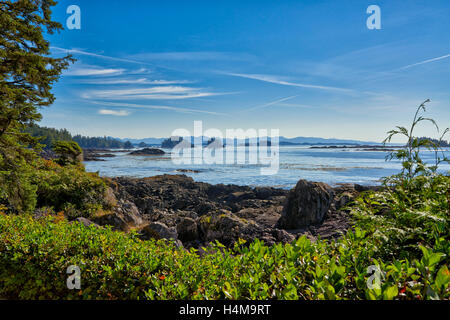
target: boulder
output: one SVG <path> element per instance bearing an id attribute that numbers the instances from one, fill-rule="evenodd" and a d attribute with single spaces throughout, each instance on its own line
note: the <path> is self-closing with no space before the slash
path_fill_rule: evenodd
<path id="1" fill-rule="evenodd" d="M 266 228 L 270 228 L 274 227 L 276 223 L 279 219 L 281 217 L 281 213 L 283 208 L 282 206 L 266 206 L 261 208 L 245 208 L 235 213 L 235 215 L 239 217 L 244 219 L 253 221 L 262 226 Z"/>
<path id="2" fill-rule="evenodd" d="M 113 208 L 116 206 L 118 202 L 113 189 L 111 187 L 107 187 L 107 188 L 104 195 L 104 202 L 107 208 Z"/>
<path id="3" fill-rule="evenodd" d="M 95 217 L 93 220 L 100 225 L 111 225 L 115 230 L 119 230 L 126 231 L 133 227 L 137 227 L 143 224 L 143 220 L 141 215 L 135 204 L 131 202 L 120 200 L 117 204 L 112 210 L 111 212 Z"/>
<path id="4" fill-rule="evenodd" d="M 274 237 L 277 242 L 288 243 L 292 242 L 295 240 L 295 236 L 291 234 L 284 230 L 280 229 L 273 229 L 272 233 Z"/>
<path id="5" fill-rule="evenodd" d="M 312 182 L 304 180 L 299 180 L 295 188 L 290 191 L 287 198 L 280 218 L 277 223 L 276 227 L 283 229 L 296 229 L 315 224 L 321 223 L 324 219 L 334 199 L 334 191 L 330 186 L 324 183 Z"/>
<path id="6" fill-rule="evenodd" d="M 160 222 L 153 222 L 143 227 L 140 231 L 140 235 L 141 239 L 146 240 L 153 238 L 158 239 L 170 239 L 177 240 L 177 232 L 175 227 L 171 227 L 171 228 L 168 227 L 164 224 Z"/>
<path id="7" fill-rule="evenodd" d="M 256 238 L 262 239 L 263 228 L 256 224 L 255 222 L 240 218 L 233 214 L 233 213 L 222 210 L 221 212 L 213 214 L 212 216 L 202 216 L 199 221 L 200 237 L 203 242 L 212 242 L 216 240 L 227 246 L 231 246 L 240 238 L 250 242 Z"/>
<path id="8" fill-rule="evenodd" d="M 178 238 L 183 242 L 194 241 L 198 239 L 199 237 L 197 225 L 196 221 L 194 219 L 187 217 L 182 217 L 176 227 L 178 235 Z"/>
<path id="9" fill-rule="evenodd" d="M 255 196 L 253 192 L 249 191 L 240 191 L 238 192 L 234 192 L 230 194 L 226 197 L 226 201 L 229 202 L 233 203 L 238 202 L 245 200 L 254 198 Z"/>
<path id="10" fill-rule="evenodd" d="M 256 196 L 256 198 L 264 200 L 267 199 L 273 195 L 275 194 L 274 189 L 267 187 L 257 187 L 254 189 Z"/>

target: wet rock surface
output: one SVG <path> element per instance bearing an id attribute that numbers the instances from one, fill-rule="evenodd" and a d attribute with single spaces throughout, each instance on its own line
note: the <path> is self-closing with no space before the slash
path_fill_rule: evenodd
<path id="1" fill-rule="evenodd" d="M 100 225 L 108 224 L 119 230 L 137 229 L 142 239 L 161 238 L 173 240 L 178 245 L 199 248 L 217 240 L 229 247 L 240 239 L 251 241 L 257 238 L 269 245 L 279 242 L 291 242 L 303 234 L 315 240 L 319 235 L 322 239 L 331 239 L 341 236 L 352 225 L 347 213 L 343 208 L 361 191 L 368 188 L 347 184 L 332 188 L 325 184 L 300 180 L 294 189 L 288 190 L 266 187 L 255 187 L 219 184 L 215 185 L 196 181 L 185 175 L 163 175 L 147 178 L 137 178 L 119 177 L 111 179 L 111 191 L 114 195 L 115 206 L 110 214 L 94 219 L 93 222 Z"/>

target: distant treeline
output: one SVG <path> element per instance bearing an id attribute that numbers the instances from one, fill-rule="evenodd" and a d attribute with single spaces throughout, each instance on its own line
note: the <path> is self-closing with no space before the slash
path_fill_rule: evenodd
<path id="1" fill-rule="evenodd" d="M 72 136 L 68 130 L 64 129 L 57 129 L 53 128 L 41 127 L 37 125 L 33 125 L 24 130 L 35 137 L 43 137 L 40 143 L 46 146 L 43 148 L 51 148 L 54 142 L 59 140 L 66 141 L 74 141 L 78 143 L 80 147 L 85 148 L 132 148 L 133 146 L 129 141 L 125 142 L 109 137 L 89 137 L 78 135 Z"/>
<path id="2" fill-rule="evenodd" d="M 430 138 L 426 137 L 421 137 L 417 139 L 420 140 L 428 140 L 441 147 L 450 147 L 450 143 L 448 141 L 444 140 L 440 141 L 437 139 Z"/>

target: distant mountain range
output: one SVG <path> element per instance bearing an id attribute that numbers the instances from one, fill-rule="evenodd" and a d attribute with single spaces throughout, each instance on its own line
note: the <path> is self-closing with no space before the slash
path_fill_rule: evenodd
<path id="1" fill-rule="evenodd" d="M 138 144 L 142 142 L 149 145 L 160 145 L 166 138 L 149 138 L 137 139 L 127 138 L 121 139 L 123 138 L 116 138 L 112 137 L 110 138 L 116 139 L 123 142 L 129 141 L 133 144 Z"/>
<path id="2" fill-rule="evenodd" d="M 37 125 L 28 126 L 25 131 L 29 133 L 33 136 L 38 136 L 43 137 L 41 142 L 49 149 L 54 142 L 60 140 L 72 140 L 76 142 L 83 148 L 127 148 L 152 146 L 161 147 L 162 142 L 166 141 L 165 145 L 171 145 L 170 137 L 164 138 L 156 138 L 152 137 L 139 139 L 128 138 L 102 137 L 87 137 L 79 135 L 73 135 L 65 129 L 60 129 L 41 127 Z M 295 145 L 317 145 L 340 146 L 344 145 L 348 146 L 369 145 L 383 145 L 379 142 L 375 142 L 358 140 L 314 137 L 303 137 L 287 138 L 281 135 L 279 138 L 279 144 L 284 146 Z M 203 145 L 207 145 L 215 140 L 209 137 L 203 136 Z M 237 145 L 249 145 L 248 139 L 237 139 Z M 446 148 L 450 146 L 450 142 L 444 141 L 440 145 Z M 260 141 L 266 140 L 270 143 L 270 137 L 262 137 Z M 194 137 L 188 137 L 187 139 L 194 143 Z M 390 143 L 386 145 L 397 145 L 399 144 Z M 438 140 L 432 140 L 437 144 Z M 226 140 L 222 142 L 226 145 Z M 168 146 L 166 148 L 172 148 Z M 422 137 L 421 139 L 426 139 Z"/>
<path id="3" fill-rule="evenodd" d="M 329 138 L 307 137 L 302 137 L 288 138 L 281 136 L 279 139 L 281 145 L 284 142 L 288 143 L 297 144 L 341 144 L 354 145 L 365 144 L 363 145 L 371 144 L 375 145 L 382 144 L 378 142 L 367 141 L 353 140 L 343 139 Z"/>
<path id="4" fill-rule="evenodd" d="M 363 141 L 357 140 L 339 139 L 331 138 L 305 137 L 300 137 L 288 138 L 281 136 L 279 138 L 279 144 L 283 145 L 341 145 L 380 145 L 382 144 L 378 142 Z M 148 138 L 139 139 L 125 138 L 113 138 L 124 142 L 129 141 L 134 144 L 138 144 L 143 142 L 149 145 L 161 145 L 162 142 L 168 138 L 156 138 L 150 137 Z M 203 141 L 206 142 L 211 139 L 208 137 L 203 137 Z M 193 137 L 190 138 L 193 140 Z"/>

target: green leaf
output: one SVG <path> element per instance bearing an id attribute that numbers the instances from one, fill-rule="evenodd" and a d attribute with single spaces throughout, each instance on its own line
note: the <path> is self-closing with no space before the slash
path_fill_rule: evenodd
<path id="1" fill-rule="evenodd" d="M 386 300 L 393 300 L 398 294 L 398 289 L 396 285 L 394 285 L 387 288 L 387 289 L 383 291 L 383 299 Z"/>
<path id="2" fill-rule="evenodd" d="M 442 253 L 432 253 L 429 257 L 428 261 L 428 265 L 431 266 L 432 266 L 440 262 L 441 258 L 445 255 Z"/>
<path id="3" fill-rule="evenodd" d="M 441 267 L 437 273 L 435 280 L 435 283 L 437 287 L 443 290 L 447 288 L 450 283 L 450 273 L 447 266 L 445 265 Z"/>

